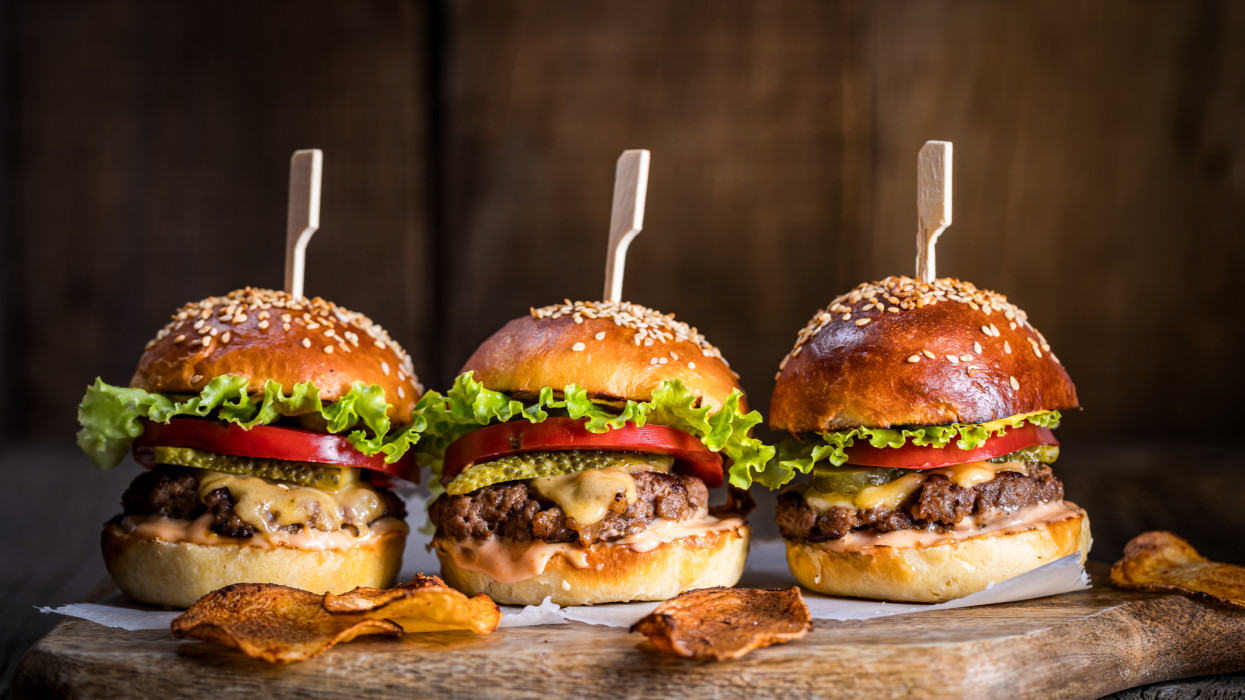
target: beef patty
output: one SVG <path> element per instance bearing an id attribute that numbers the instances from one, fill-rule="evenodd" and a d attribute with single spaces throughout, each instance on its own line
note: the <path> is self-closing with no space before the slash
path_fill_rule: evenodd
<path id="1" fill-rule="evenodd" d="M 704 482 L 694 476 L 656 472 L 636 472 L 634 476 L 637 499 L 629 505 L 624 498 L 617 499 L 603 519 L 593 524 L 581 524 L 566 515 L 560 507 L 523 481 L 497 483 L 460 496 L 443 494 L 430 505 L 429 515 L 438 536 L 458 540 L 487 538 L 492 536 L 511 541 L 541 540 L 552 543 L 577 542 L 585 546 L 641 533 L 656 517 L 676 521 L 685 520 L 707 508 L 708 492 Z"/>
<path id="2" fill-rule="evenodd" d="M 256 534 L 256 529 L 238 517 L 234 510 L 235 500 L 227 488 L 218 488 L 206 494 L 200 499 L 198 493 L 198 479 L 193 470 L 182 467 L 159 465 L 155 469 L 139 474 L 122 495 L 122 514 L 118 519 L 127 516 L 155 516 L 183 520 L 193 520 L 206 513 L 211 513 L 213 519 L 209 529 L 221 536 L 236 538 L 247 538 Z M 381 517 L 396 517 L 402 519 L 406 517 L 405 503 L 388 489 L 373 487 L 382 499 L 385 510 Z M 301 529 L 302 525 L 297 524 L 289 527 Z"/>
<path id="3" fill-rule="evenodd" d="M 1028 464 L 1028 475 L 1015 472 L 999 472 L 993 479 L 970 488 L 959 487 L 942 475 L 932 475 L 910 496 L 896 508 L 881 506 L 869 509 L 856 509 L 844 506 L 834 506 L 828 513 L 811 508 L 800 493 L 789 491 L 779 495 L 776 520 L 784 538 L 818 542 L 842 538 L 854 530 L 870 528 L 879 533 L 905 529 L 932 529 L 944 531 L 972 515 L 1003 510 L 1012 510 L 1040 503 L 1062 500 L 1064 494 L 1063 485 L 1046 464 Z"/>

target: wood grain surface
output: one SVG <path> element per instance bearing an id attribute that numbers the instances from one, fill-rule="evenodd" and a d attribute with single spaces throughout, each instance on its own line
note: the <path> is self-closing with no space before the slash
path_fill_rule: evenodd
<path id="1" fill-rule="evenodd" d="M 276 668 L 219 646 L 175 640 L 167 631 L 124 632 L 77 620 L 64 621 L 31 650 L 17 671 L 16 697 L 144 695 L 163 697 L 196 697 L 209 687 L 237 694 L 296 694 L 303 697 L 408 697 L 414 693 L 443 697 L 694 697 L 745 698 L 792 693 L 804 697 L 881 698 L 941 697 L 1092 698 L 1140 684 L 1190 675 L 1245 670 L 1245 612 L 1220 610 L 1176 596 L 1126 593 L 1106 586 L 1106 566 L 1095 566 L 1093 590 L 1025 602 L 851 622 L 819 621 L 803 640 L 758 651 L 732 663 L 691 662 L 659 654 L 642 638 L 623 629 L 577 624 L 500 630 L 486 638 L 463 633 L 418 634 L 397 642 L 370 639 L 341 645 L 315 660 Z"/>

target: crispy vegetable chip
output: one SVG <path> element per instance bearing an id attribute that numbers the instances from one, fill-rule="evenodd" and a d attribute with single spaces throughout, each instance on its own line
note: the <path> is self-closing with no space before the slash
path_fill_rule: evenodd
<path id="1" fill-rule="evenodd" d="M 737 659 L 756 649 L 801 638 L 811 629 L 810 615 L 798 587 L 778 591 L 770 590 L 715 587 L 686 592 L 660 605 L 650 614 L 633 625 L 630 631 L 645 634 L 659 650 L 687 658 L 707 658 L 716 660 Z"/>
<path id="2" fill-rule="evenodd" d="M 171 627 L 176 637 L 187 637 L 238 648 L 249 656 L 273 663 L 286 663 L 312 658 L 340 642 L 349 641 L 360 635 L 375 634 L 401 636 L 403 628 L 391 621 L 352 614 L 334 615 L 324 609 L 322 596 L 294 588 L 273 584 L 242 583 L 228 586 L 206 595 L 173 621 Z"/>
<path id="3" fill-rule="evenodd" d="M 1224 607 L 1245 610 L 1245 567 L 1212 562 L 1201 556 L 1188 542 L 1169 532 L 1153 531 L 1137 536 L 1126 545 L 1123 558 L 1114 564 L 1111 570 L 1111 581 L 1116 587 L 1152 591 L 1176 591 L 1195 599 Z"/>
<path id="4" fill-rule="evenodd" d="M 474 631 L 479 634 L 489 634 L 495 630 L 501 618 L 500 608 L 486 595 L 481 594 L 471 598 L 448 586 L 438 577 L 419 574 L 408 583 L 389 589 L 380 589 L 360 587 L 341 595 L 328 594 L 324 597 L 323 608 L 333 614 L 349 613 L 362 615 L 370 619 L 384 619 L 396 621 L 407 632 L 420 632 L 461 629 Z"/>

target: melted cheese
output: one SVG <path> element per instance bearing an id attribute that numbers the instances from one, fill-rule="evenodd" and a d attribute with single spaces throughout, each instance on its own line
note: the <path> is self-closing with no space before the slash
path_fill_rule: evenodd
<path id="1" fill-rule="evenodd" d="M 234 511 L 238 518 L 258 531 L 269 534 L 302 525 L 304 530 L 338 531 L 345 525 L 350 525 L 362 532 L 366 531 L 369 523 L 381 517 L 385 509 L 383 501 L 373 488 L 361 481 L 351 480 L 333 492 L 282 483 L 272 483 L 260 478 L 206 471 L 201 474 L 198 493 L 201 499 L 212 491 L 221 488 L 228 489 L 234 501 Z"/>
<path id="2" fill-rule="evenodd" d="M 856 493 L 854 500 L 858 508 L 865 510 L 881 507 L 895 509 L 906 499 L 922 486 L 927 477 L 925 473 L 912 473 L 891 481 L 885 484 L 866 488 Z"/>
<path id="3" fill-rule="evenodd" d="M 945 476 L 953 483 L 963 488 L 971 488 L 979 484 L 992 480 L 999 472 L 1008 471 L 1028 474 L 1027 466 L 1021 462 L 992 463 L 983 461 L 978 462 L 971 462 L 930 470 L 928 474 L 940 474 Z"/>
<path id="4" fill-rule="evenodd" d="M 836 507 L 843 507 L 864 510 L 878 507 L 897 508 L 923 485 L 930 476 L 936 474 L 944 476 L 957 486 L 970 488 L 991 480 L 1000 472 L 1009 471 L 1027 474 L 1026 464 L 1019 462 L 993 463 L 981 461 L 953 465 L 932 470 L 910 473 L 884 484 L 866 488 L 854 493 L 825 493 L 817 491 L 811 483 L 793 488 L 801 493 L 811 508 L 826 513 Z"/>
<path id="5" fill-rule="evenodd" d="M 668 471 L 667 467 L 660 463 L 640 462 L 597 469 L 593 469 L 567 474 L 532 479 L 530 483 L 541 495 L 559 505 L 566 515 L 581 525 L 589 525 L 600 521 L 611 511 L 611 507 L 621 496 L 629 506 L 637 501 L 637 492 L 633 473 L 641 471 Z"/>

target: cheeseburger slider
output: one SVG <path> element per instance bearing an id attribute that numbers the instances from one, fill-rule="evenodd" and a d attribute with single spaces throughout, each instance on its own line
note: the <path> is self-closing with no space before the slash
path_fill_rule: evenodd
<path id="1" fill-rule="evenodd" d="M 906 277 L 890 277 L 839 296 L 800 332 L 795 347 L 782 363 L 770 405 L 770 426 L 794 434 L 760 480 L 773 488 L 789 482 L 797 471 L 812 478 L 779 494 L 777 516 L 791 570 L 802 586 L 821 593 L 903 601 L 941 601 L 963 596 L 1073 553 L 1084 559 L 1091 545 L 1087 513 L 1064 499 L 1063 485 L 1051 469 L 1060 451 L 1052 432 L 1061 419 L 1058 411 L 1079 408 L 1074 385 L 1043 337 L 1006 297 L 948 277 L 925 283 Z"/>
<path id="2" fill-rule="evenodd" d="M 148 346 L 127 389 L 95 380 L 80 405 L 78 444 L 99 468 L 113 468 L 129 451 L 148 470 L 136 477 L 122 497 L 123 512 L 106 524 L 101 538 L 107 568 L 121 590 L 136 601 L 184 608 L 212 590 L 237 582 L 278 583 L 316 592 L 343 592 L 358 586 L 388 587 L 398 573 L 407 529 L 402 501 L 380 484 L 416 477 L 413 455 L 405 454 L 417 435 L 407 428 L 421 390 L 407 354 L 367 317 L 318 298 L 295 298 L 283 292 L 248 288 L 182 306 Z"/>
<path id="3" fill-rule="evenodd" d="M 445 581 L 469 594 L 484 592 L 502 604 L 539 604 L 547 595 L 560 605 L 666 599 L 688 589 L 733 585 L 741 574 L 748 547 L 747 505 L 730 496 L 724 506 L 708 508 L 708 490 L 723 484 L 725 467 L 733 484 L 744 486 L 774 451 L 748 435 L 762 417 L 748 410 L 736 376 L 716 348 L 690 326 L 644 307 L 624 302 L 568 302 L 510 321 L 470 357 L 453 387 L 440 402 L 421 401 L 421 415 L 427 422 L 420 448 L 440 463 L 432 468 L 447 491 L 430 505 L 433 541 Z"/>

